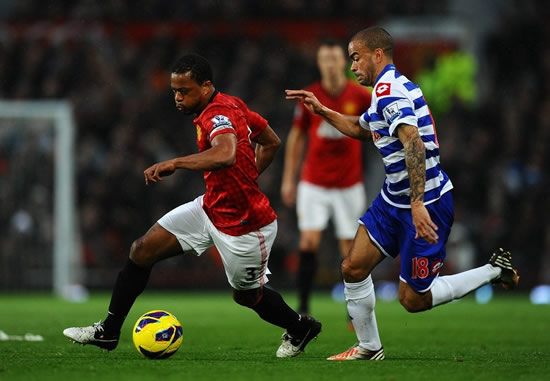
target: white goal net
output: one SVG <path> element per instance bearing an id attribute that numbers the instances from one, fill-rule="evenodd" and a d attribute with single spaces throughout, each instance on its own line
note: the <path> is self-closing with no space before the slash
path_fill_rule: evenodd
<path id="1" fill-rule="evenodd" d="M 77 299 L 81 297 L 82 268 L 78 235 L 78 219 L 75 213 L 74 148 L 74 123 L 70 103 L 60 101 L 0 101 L 0 229 L 4 235 L 0 242 L 0 286 L 4 291 L 41 289 L 52 288 L 56 294 L 69 299 Z"/>

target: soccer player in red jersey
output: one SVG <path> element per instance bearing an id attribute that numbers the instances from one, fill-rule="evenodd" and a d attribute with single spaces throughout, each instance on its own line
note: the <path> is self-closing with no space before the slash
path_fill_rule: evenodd
<path id="1" fill-rule="evenodd" d="M 205 194 L 172 210 L 157 221 L 146 234 L 133 243 L 127 263 L 117 276 L 106 320 L 87 327 L 75 327 L 64 330 L 64 335 L 77 343 L 94 345 L 111 351 L 117 346 L 123 322 L 135 300 L 145 288 L 153 265 L 160 260 L 188 251 L 199 255 L 212 246 L 216 246 L 222 259 L 228 281 L 233 289 L 233 298 L 238 304 L 251 308 L 265 321 L 286 329 L 280 346 L 276 353 L 277 357 L 293 357 L 301 353 L 307 344 L 320 333 L 321 323 L 309 316 L 303 317 L 290 308 L 276 291 L 266 287 L 269 255 L 277 232 L 277 217 L 265 195 L 258 189 L 257 178 L 271 162 L 280 144 L 280 140 L 264 118 L 249 109 L 241 99 L 217 91 L 214 86 L 211 66 L 205 58 L 195 54 L 189 54 L 180 58 L 172 68 L 171 85 L 177 109 L 187 114 L 195 114 L 194 124 L 197 132 L 198 153 L 156 163 L 144 171 L 145 184 L 158 183 L 179 169 L 203 171 L 206 188 Z"/>
<path id="2" fill-rule="evenodd" d="M 287 138 L 284 170 L 282 178 L 281 195 L 284 204 L 289 207 L 296 205 L 300 233 L 299 248 L 299 265 L 297 277 L 297 284 L 299 299 L 298 312 L 305 314 L 309 313 L 309 300 L 317 267 L 317 254 L 321 239 L 321 234 L 332 217 L 342 259 L 349 252 L 362 212 L 366 207 L 366 198 L 363 182 L 362 151 L 362 142 L 346 136 L 335 129 L 320 116 L 309 112 L 302 103 L 298 102 L 292 127 Z M 346 75 L 347 61 L 346 54 L 343 46 L 331 40 L 321 42 L 317 52 L 317 63 L 322 79 L 306 88 L 316 95 L 321 102 L 333 109 L 345 114 L 356 114 L 369 107 L 371 99 L 370 93 L 364 88 L 348 79 Z M 298 185 L 297 179 L 304 150 L 305 154 Z"/>

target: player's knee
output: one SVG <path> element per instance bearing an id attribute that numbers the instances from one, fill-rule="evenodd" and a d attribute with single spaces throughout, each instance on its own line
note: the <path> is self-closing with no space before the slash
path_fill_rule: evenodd
<path id="1" fill-rule="evenodd" d="M 299 249 L 300 247 L 300 251 L 305 252 L 317 252 L 318 248 L 318 246 L 313 244 L 312 243 L 311 241 L 307 241 L 304 243 L 300 244 Z"/>
<path id="2" fill-rule="evenodd" d="M 319 248 L 319 241 L 314 235 L 305 233 L 302 233 L 300 240 L 299 247 L 300 251 L 311 252 L 317 252 Z"/>
<path id="3" fill-rule="evenodd" d="M 414 296 L 409 294 L 407 295 L 399 295 L 399 299 L 400 303 L 408 312 L 413 313 L 424 311 L 430 308 L 432 306 L 427 305 L 425 298 Z"/>
<path id="4" fill-rule="evenodd" d="M 130 253 L 130 258 L 136 265 L 141 266 L 150 266 L 154 264 L 154 261 L 150 252 L 147 250 L 145 241 L 143 237 L 141 237 L 134 241 L 131 246 Z"/>
<path id="5" fill-rule="evenodd" d="M 341 268 L 343 278 L 347 282 L 359 282 L 365 279 L 368 275 L 365 270 L 359 267 L 353 265 L 353 263 L 346 258 L 342 263 Z"/>
<path id="6" fill-rule="evenodd" d="M 249 290 L 239 290 L 233 289 L 233 300 L 238 304 L 247 307 L 251 308 L 259 301 L 261 294 L 260 288 Z"/>

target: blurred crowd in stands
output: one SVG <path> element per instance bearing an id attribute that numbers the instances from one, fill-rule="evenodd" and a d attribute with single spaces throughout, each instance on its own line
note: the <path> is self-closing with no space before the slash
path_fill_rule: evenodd
<path id="1" fill-rule="evenodd" d="M 282 18 L 300 20 L 313 17 L 331 18 L 338 17 L 357 17 L 361 14 L 365 14 L 370 18 L 378 18 L 390 15 L 401 15 L 437 13 L 445 9 L 449 1 L 427 0 L 410 0 L 405 2 L 398 0 L 380 0 L 375 2 L 360 0 L 283 0 L 279 1 L 265 0 L 215 0 L 187 1 L 159 0 L 114 0 L 107 2 L 100 2 L 92 0 L 76 0 L 69 2 L 65 0 L 49 0 L 38 3 L 32 0 L 21 0 L 16 2 L 10 1 L 0 2 L 0 12 L 14 20 L 35 21 L 33 20 L 74 18 L 107 21 L 126 22 L 160 20 L 165 21 L 190 21 L 210 19 L 240 20 Z"/>
<path id="2" fill-rule="evenodd" d="M 197 151 L 192 119 L 176 111 L 169 87 L 169 69 L 173 61 L 184 52 L 195 51 L 207 57 L 213 65 L 216 89 L 242 97 L 251 108 L 265 116 L 284 141 L 292 121 L 293 105 L 284 100 L 284 88 L 300 88 L 318 78 L 314 54 L 318 38 L 328 33 L 321 27 L 306 40 L 277 33 L 276 21 L 285 19 L 287 30 L 307 33 L 306 28 L 325 24 L 336 27 L 343 42 L 354 32 L 379 20 L 415 15 L 446 15 L 450 1 L 333 1 L 284 0 L 192 1 L 114 0 L 104 3 L 87 0 L 38 2 L 29 0 L 0 3 L 0 98 L 11 100 L 36 99 L 69 99 L 74 106 L 77 129 L 76 163 L 79 219 L 85 267 L 117 271 L 127 256 L 130 244 L 167 211 L 205 191 L 201 173 L 181 171 L 161 183 L 145 187 L 142 171 L 154 162 Z M 442 155 L 442 165 L 455 184 L 456 232 L 449 244 L 449 253 L 468 246 L 472 265 L 484 264 L 495 247 L 510 248 L 522 274 L 523 286 L 550 282 L 550 170 L 550 44 L 550 28 L 543 15 L 549 7 L 541 2 L 510 2 L 499 17 L 499 24 L 480 42 L 478 82 L 487 90 L 472 106 L 455 99 L 449 112 L 435 117 Z M 283 207 L 279 194 L 283 155 L 281 151 L 270 169 L 259 180 L 279 216 L 279 233 L 271 258 L 272 271 L 291 271 L 290 251 L 296 247 L 297 233 L 294 211 Z M 269 33 L 255 33 L 255 22 L 269 19 Z M 205 270 L 216 261 L 202 259 L 190 265 Z M 110 286 L 100 272 L 88 284 Z M 197 271 L 172 275 L 191 282 Z M 368 189 L 379 189 L 381 178 L 366 172 L 365 182 L 376 178 L 378 183 Z M 2 231 L 9 231 L 10 216 L 1 216 Z M 213 283 L 226 284 L 221 272 Z M 367 154 L 367 160 L 380 160 L 375 155 Z M 207 28 L 200 23 L 208 19 Z"/>

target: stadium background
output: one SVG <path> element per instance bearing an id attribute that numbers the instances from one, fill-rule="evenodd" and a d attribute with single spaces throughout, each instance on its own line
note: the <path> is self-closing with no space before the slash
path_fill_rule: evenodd
<path id="1" fill-rule="evenodd" d="M 144 187 L 142 171 L 156 161 L 197 151 L 192 120 L 176 112 L 169 88 L 169 67 L 182 52 L 195 51 L 207 57 L 213 65 L 216 88 L 243 98 L 251 108 L 265 116 L 284 142 L 291 123 L 293 104 L 284 100 L 284 88 L 299 88 L 318 78 L 314 57 L 318 39 L 332 36 L 345 42 L 356 31 L 376 23 L 385 26 L 397 38 L 396 62 L 399 69 L 422 85 L 435 114 L 443 167 L 455 184 L 456 220 L 445 269 L 449 272 L 485 263 L 491 251 L 500 245 L 511 250 L 522 275 L 522 290 L 541 283 L 550 284 L 550 200 L 549 196 L 550 90 L 550 28 L 545 21 L 550 7 L 543 1 L 471 1 L 323 0 L 147 1 L 114 0 L 109 2 L 48 0 L 40 1 L 0 1 L 0 98 L 10 100 L 39 99 L 69 99 L 73 104 L 77 127 L 76 172 L 78 222 L 85 270 L 83 284 L 93 289 L 110 288 L 130 246 L 163 213 L 205 191 L 201 174 L 181 171 L 160 184 Z M 0 284 L 3 291 L 51 288 L 52 222 L 43 209 L 51 209 L 51 157 L 31 144 L 21 157 L 9 155 L 13 142 L 2 141 L 0 148 L 0 230 Z M 294 211 L 283 207 L 279 195 L 283 155 L 282 150 L 269 170 L 259 180 L 279 216 L 279 231 L 270 262 L 275 287 L 294 287 L 297 233 Z M 158 265 L 152 276 L 151 287 L 212 288 L 227 287 L 221 264 L 214 251 L 199 258 L 184 256 Z M 339 278 L 335 241 L 325 234 L 318 285 L 330 288 Z M 365 154 L 369 202 L 378 192 L 382 179 L 379 158 L 369 142 Z M 374 274 L 379 279 L 396 280 L 397 264 L 388 263 Z M 22 162 L 33 171 L 17 188 L 14 179 L 21 175 Z"/>

